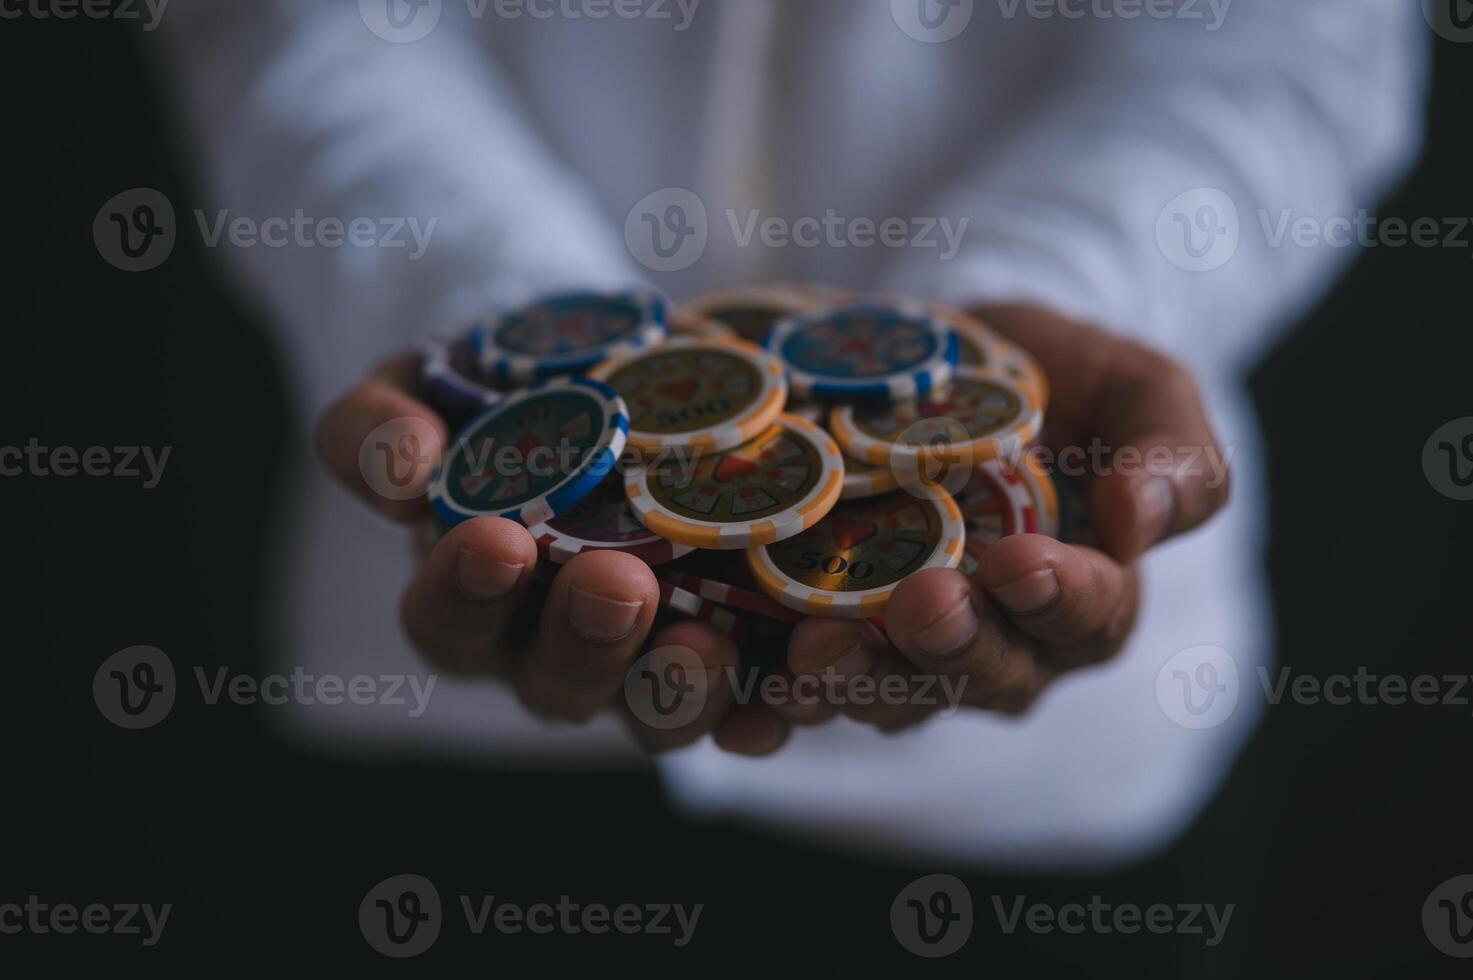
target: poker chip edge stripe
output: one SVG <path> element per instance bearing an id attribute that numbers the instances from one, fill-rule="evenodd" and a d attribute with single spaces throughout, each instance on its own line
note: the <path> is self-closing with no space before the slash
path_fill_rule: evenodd
<path id="1" fill-rule="evenodd" d="M 834 440 L 822 428 L 799 417 L 782 412 L 772 424 L 798 429 L 811 439 L 819 452 L 826 474 L 807 500 L 799 502 L 773 518 L 743 523 L 719 523 L 680 517 L 665 512 L 647 489 L 648 465 L 637 466 L 630 471 L 625 480 L 626 495 L 642 524 L 662 537 L 705 550 L 740 550 L 756 545 L 770 544 L 799 533 L 815 523 L 835 505 L 841 492 L 844 469 L 843 456 Z M 795 531 L 788 528 L 795 519 L 799 524 Z M 817 518 L 812 517 L 815 510 L 820 511 Z"/>
<path id="2" fill-rule="evenodd" d="M 782 604 L 805 614 L 830 618 L 870 618 L 880 615 L 899 582 L 869 590 L 842 593 L 823 591 L 797 583 L 778 570 L 766 551 L 766 546 L 755 546 L 747 551 L 748 565 L 760 586 Z M 939 505 L 942 512 L 942 535 L 939 544 L 916 571 L 938 567 L 955 569 L 960 562 L 966 536 L 964 520 L 956 503 L 948 493 L 932 497 L 916 497 L 921 501 Z"/>
<path id="3" fill-rule="evenodd" d="M 448 526 L 452 527 L 471 519 L 484 516 L 498 516 L 520 523 L 529 528 L 545 523 L 582 499 L 611 471 L 626 445 L 628 422 L 623 401 L 613 389 L 599 381 L 583 377 L 554 377 L 536 382 L 502 402 L 488 408 L 461 428 L 451 443 L 457 453 L 466 436 L 485 425 L 487 417 L 495 413 L 506 411 L 551 389 L 584 387 L 593 389 L 602 398 L 605 421 L 604 433 L 609 433 L 609 444 L 600 448 L 592 460 L 582 471 L 571 476 L 548 492 L 516 508 L 472 513 L 451 504 L 445 497 L 444 488 L 452 468 L 444 459 L 426 491 L 433 511 Z"/>

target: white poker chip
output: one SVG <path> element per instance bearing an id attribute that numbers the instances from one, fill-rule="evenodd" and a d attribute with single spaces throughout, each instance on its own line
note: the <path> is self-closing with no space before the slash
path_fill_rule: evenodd
<path id="1" fill-rule="evenodd" d="M 799 396 L 833 402 L 888 402 L 925 395 L 950 381 L 959 357 L 959 342 L 953 330 L 919 304 L 888 300 L 865 300 L 811 314 L 791 317 L 775 325 L 764 345 L 785 363 L 790 388 Z"/>
<path id="2" fill-rule="evenodd" d="M 607 358 L 657 343 L 667 335 L 665 301 L 658 294 L 643 290 L 616 291 L 570 291 L 545 296 L 526 304 L 503 310 L 480 325 L 476 333 L 478 354 L 483 372 L 498 383 L 518 383 L 582 371 Z"/>
<path id="3" fill-rule="evenodd" d="M 962 559 L 965 537 L 964 521 L 955 502 L 943 492 L 922 498 L 899 490 L 878 497 L 842 502 L 814 527 L 792 538 L 771 545 L 751 548 L 747 553 L 750 569 L 763 590 L 784 605 L 808 615 L 833 618 L 872 618 L 881 616 L 892 592 L 907 577 L 927 568 L 956 568 Z"/>
<path id="4" fill-rule="evenodd" d="M 736 447 L 719 452 L 687 453 L 677 450 L 627 471 L 624 488 L 641 523 L 664 538 L 701 549 L 730 550 L 778 541 L 797 534 L 819 521 L 837 502 L 842 487 L 844 463 L 837 446 L 824 430 L 795 416 L 781 414 L 761 435 Z"/>
<path id="5" fill-rule="evenodd" d="M 591 372 L 590 376 L 608 384 L 623 397 L 629 412 L 629 446 L 649 454 L 668 449 L 682 449 L 694 454 L 725 451 L 759 436 L 782 411 L 788 395 L 782 365 L 763 350 L 733 337 L 683 337 L 606 361 Z"/>
<path id="6" fill-rule="evenodd" d="M 836 406 L 829 415 L 829 427 L 846 454 L 874 464 L 906 468 L 919 461 L 940 460 L 960 466 L 995 458 L 1015 459 L 1042 429 L 1043 412 L 1034 395 L 989 371 L 969 368 L 959 369 L 949 386 L 933 395 L 887 405 L 869 404 Z"/>
<path id="7" fill-rule="evenodd" d="M 628 424 L 624 403 L 612 389 L 598 381 L 584 378 L 564 378 L 542 382 L 514 395 L 474 419 L 457 434 L 430 483 L 429 498 L 437 517 L 449 527 L 474 517 L 497 516 L 534 527 L 571 508 L 593 490 L 612 469 L 625 444 Z"/>

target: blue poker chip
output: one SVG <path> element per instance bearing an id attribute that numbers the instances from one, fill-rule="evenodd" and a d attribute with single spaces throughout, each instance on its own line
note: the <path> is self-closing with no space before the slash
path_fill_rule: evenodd
<path id="1" fill-rule="evenodd" d="M 643 290 L 575 291 L 544 296 L 532 302 L 499 312 L 482 323 L 476 331 L 477 352 L 483 372 L 497 383 L 521 383 L 538 379 L 581 372 L 605 359 L 658 343 L 667 335 L 666 302 L 656 293 Z"/>
<path id="2" fill-rule="evenodd" d="M 585 377 L 546 380 L 516 394 L 478 416 L 459 432 L 430 482 L 429 497 L 436 516 L 448 527 L 475 517 L 490 516 L 509 518 L 532 528 L 575 506 L 611 471 L 627 440 L 628 416 L 624 401 L 611 387 Z"/>
<path id="3" fill-rule="evenodd" d="M 917 398 L 950 381 L 959 359 L 959 341 L 944 322 L 918 305 L 907 303 L 861 301 L 813 314 L 790 317 L 775 325 L 764 345 L 786 365 L 790 391 L 799 397 L 841 402 L 890 401 Z"/>
<path id="4" fill-rule="evenodd" d="M 463 416 L 499 404 L 507 395 L 497 389 L 481 370 L 473 331 L 463 331 L 426 342 L 421 351 L 420 374 L 422 385 L 437 408 L 446 413 Z"/>

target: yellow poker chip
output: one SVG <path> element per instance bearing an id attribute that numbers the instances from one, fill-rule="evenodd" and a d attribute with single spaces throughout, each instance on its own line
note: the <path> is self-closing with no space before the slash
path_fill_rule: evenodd
<path id="1" fill-rule="evenodd" d="M 700 337 L 730 337 L 735 336 L 734 332 L 717 320 L 698 312 L 682 307 L 677 307 L 668 313 L 668 330 L 673 337 L 687 336 Z"/>
<path id="2" fill-rule="evenodd" d="M 945 493 L 924 497 L 897 491 L 874 498 L 842 502 L 814 527 L 797 536 L 767 546 L 750 548 L 747 555 L 752 572 L 764 591 L 788 607 L 810 615 L 837 618 L 872 618 L 881 615 L 895 587 L 906 577 L 927 568 L 957 568 L 962 558 L 965 538 L 963 519 L 955 502 Z"/>
<path id="3" fill-rule="evenodd" d="M 1047 377 L 1036 360 L 1019 345 L 997 333 L 971 314 L 942 304 L 930 303 L 928 308 L 932 314 L 945 321 L 957 335 L 959 343 L 960 367 L 969 367 L 995 372 L 1033 395 L 1042 409 L 1047 407 L 1049 388 Z"/>
<path id="4" fill-rule="evenodd" d="M 840 499 L 845 500 L 861 499 L 877 496 L 898 489 L 900 485 L 900 478 L 890 466 L 877 466 L 852 458 L 846 458 L 844 479 Z"/>
<path id="5" fill-rule="evenodd" d="M 796 535 L 817 523 L 836 504 L 843 484 L 844 460 L 833 440 L 822 429 L 798 417 L 783 414 L 757 438 L 729 450 L 701 453 L 669 452 L 663 459 L 633 468 L 626 474 L 625 489 L 632 507 L 647 528 L 672 541 L 703 549 L 730 550 L 771 543 Z"/>
<path id="6" fill-rule="evenodd" d="M 1000 457 L 1013 459 L 1041 432 L 1043 417 L 1041 406 L 1029 392 L 990 372 L 971 368 L 958 371 L 949 385 L 935 394 L 885 405 L 868 404 L 836 406 L 829 415 L 829 428 L 847 455 L 879 466 L 912 467 L 919 461 L 938 460 L 963 466 Z"/>
<path id="7" fill-rule="evenodd" d="M 712 320 L 730 330 L 743 340 L 760 345 L 777 322 L 791 316 L 816 312 L 830 304 L 817 295 L 810 295 L 790 285 L 778 284 L 717 291 L 696 297 L 683 304 L 682 309 L 687 314 Z"/>
<path id="8" fill-rule="evenodd" d="M 590 376 L 611 386 L 625 401 L 630 416 L 628 445 L 646 454 L 681 448 L 692 455 L 725 451 L 751 440 L 769 428 L 782 411 L 788 395 L 782 364 L 761 350 L 732 337 L 682 337 L 602 363 Z"/>

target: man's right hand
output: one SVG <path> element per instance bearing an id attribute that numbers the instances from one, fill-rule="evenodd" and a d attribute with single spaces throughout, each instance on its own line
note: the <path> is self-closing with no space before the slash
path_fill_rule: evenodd
<path id="1" fill-rule="evenodd" d="M 427 554 L 401 596 L 401 619 L 410 641 L 435 668 L 456 675 L 497 677 L 512 687 L 525 706 L 544 717 L 583 723 L 608 706 L 624 704 L 624 676 L 649 642 L 660 596 L 651 568 L 634 556 L 608 551 L 583 553 L 559 568 L 550 588 L 533 585 L 539 549 L 525 527 L 502 518 L 476 518 L 453 527 Z M 445 422 L 417 394 L 417 357 L 404 355 L 391 360 L 329 407 L 320 420 L 316 445 L 325 466 L 335 478 L 388 519 L 411 526 L 430 519 L 425 489 L 450 436 Z M 766 755 L 779 749 L 790 726 L 762 704 L 734 706 L 728 669 L 739 665 L 738 648 L 728 636 L 698 620 L 666 625 L 653 636 L 650 647 L 679 646 L 691 651 L 707 669 L 707 693 L 697 720 L 672 730 L 660 730 L 623 711 L 637 737 L 653 751 L 689 745 L 710 731 L 720 747 L 742 755 Z M 377 432 L 434 433 L 433 448 L 392 498 L 376 491 L 359 463 L 365 442 Z"/>

